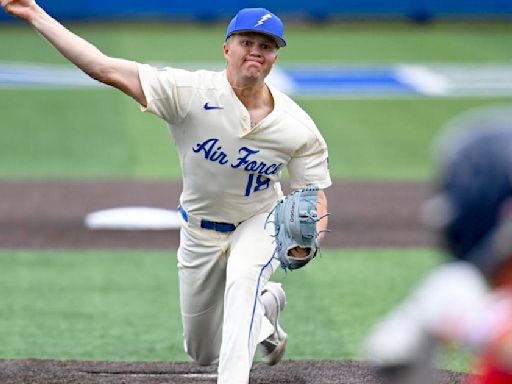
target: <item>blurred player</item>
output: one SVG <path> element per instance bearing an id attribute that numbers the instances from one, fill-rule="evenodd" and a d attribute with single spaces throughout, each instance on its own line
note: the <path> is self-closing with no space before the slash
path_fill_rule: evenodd
<path id="1" fill-rule="evenodd" d="M 263 225 L 281 194 L 280 181 L 282 168 L 288 167 L 291 189 L 299 189 L 313 184 L 323 189 L 331 184 L 327 163 L 327 147 L 315 124 L 305 112 L 287 96 L 266 84 L 265 80 L 277 59 L 279 48 L 286 46 L 283 24 L 277 16 L 263 8 L 242 9 L 232 20 L 227 29 L 223 51 L 227 66 L 223 72 L 199 71 L 193 72 L 172 68 L 156 68 L 126 60 L 108 57 L 92 45 L 68 30 L 51 17 L 32 0 L 0 0 L 1 5 L 7 12 L 28 22 L 69 60 L 91 77 L 119 89 L 139 103 L 143 110 L 157 115 L 169 124 L 179 154 L 183 178 L 183 191 L 180 198 L 180 212 L 183 220 L 178 255 L 178 266 L 180 285 L 180 301 L 186 352 L 199 364 L 208 365 L 218 361 L 218 383 L 248 384 L 254 354 L 259 344 L 263 362 L 272 365 L 281 361 L 286 346 L 287 336 L 277 321 L 286 301 L 282 285 L 268 281 L 280 263 L 274 258 L 273 227 Z M 324 192 L 320 190 L 317 208 L 319 217 L 324 217 L 328 210 Z M 307 248 L 295 247 L 289 251 L 294 258 L 306 258 Z M 327 218 L 317 222 L 318 233 L 326 229 Z"/>
<path id="2" fill-rule="evenodd" d="M 378 373 L 390 383 L 405 383 L 418 384 L 435 382 L 434 367 L 437 347 L 446 342 L 468 347 L 478 355 L 477 375 L 468 380 L 472 383 L 485 384 L 512 383 L 512 107 L 480 109 L 463 116 L 451 124 L 438 141 L 435 154 L 439 171 L 435 186 L 437 194 L 425 204 L 423 213 L 426 224 L 438 234 L 442 246 L 450 257 L 448 262 L 434 269 L 416 288 L 409 297 L 375 326 L 364 345 L 364 357 L 370 360 Z"/>

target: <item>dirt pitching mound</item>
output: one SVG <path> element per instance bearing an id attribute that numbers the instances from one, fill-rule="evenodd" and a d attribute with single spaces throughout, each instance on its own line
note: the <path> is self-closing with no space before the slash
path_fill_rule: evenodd
<path id="1" fill-rule="evenodd" d="M 72 384 L 76 383 L 85 384 L 93 383 L 110 384 L 181 384 L 216 383 L 216 367 L 201 367 L 191 363 L 178 362 L 115 362 L 67 361 L 43 360 L 2 360 L 0 364 L 0 382 L 12 384 L 38 383 L 45 384 Z M 355 361 L 285 361 L 273 367 L 269 367 L 261 363 L 256 363 L 251 373 L 250 384 L 380 384 L 379 380 L 375 377 L 364 363 Z M 437 371 L 437 382 L 441 384 L 463 384 L 466 378 L 466 374 L 448 371 Z"/>

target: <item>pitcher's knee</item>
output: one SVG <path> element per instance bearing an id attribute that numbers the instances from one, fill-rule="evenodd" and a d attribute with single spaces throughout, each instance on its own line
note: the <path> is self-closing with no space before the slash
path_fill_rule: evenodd
<path id="1" fill-rule="evenodd" d="M 218 355 L 216 354 L 206 352 L 204 353 L 199 352 L 193 356 L 192 354 L 189 354 L 195 362 L 202 366 L 208 366 L 214 364 L 218 361 Z"/>
<path id="2" fill-rule="evenodd" d="M 200 345 L 191 342 L 189 343 L 185 340 L 184 344 L 185 352 L 197 363 L 202 366 L 206 366 L 211 365 L 217 362 L 218 358 L 218 351 L 214 351 L 206 345 Z"/>

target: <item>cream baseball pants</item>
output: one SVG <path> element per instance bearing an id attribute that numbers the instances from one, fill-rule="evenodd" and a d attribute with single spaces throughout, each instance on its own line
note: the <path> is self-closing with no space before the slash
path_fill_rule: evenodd
<path id="1" fill-rule="evenodd" d="M 233 232 L 225 233 L 204 229 L 183 221 L 180 236 L 180 246 L 178 252 L 178 267 L 180 291 L 180 301 L 184 335 L 185 351 L 200 365 L 210 365 L 218 361 L 218 384 L 247 384 L 257 344 L 273 333 L 273 328 L 269 321 L 263 314 L 263 308 L 259 298 L 264 286 L 279 265 L 278 261 L 272 257 L 275 246 L 273 240 L 273 226 L 270 222 L 265 228 L 266 213 L 255 216 L 240 224 Z"/>

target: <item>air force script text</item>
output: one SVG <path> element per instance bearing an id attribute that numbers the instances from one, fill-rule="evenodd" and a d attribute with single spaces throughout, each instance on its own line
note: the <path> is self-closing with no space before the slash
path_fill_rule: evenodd
<path id="1" fill-rule="evenodd" d="M 255 159 L 254 156 L 261 151 L 244 146 L 238 148 L 238 157 L 233 160 L 229 158 L 227 153 L 223 151 L 218 138 L 209 138 L 203 142 L 195 145 L 192 149 L 195 153 L 202 154 L 205 159 L 225 166 L 229 166 L 234 169 L 241 169 L 249 173 L 247 185 L 245 189 L 245 196 L 249 196 L 252 192 L 256 192 L 267 189 L 270 185 L 270 180 L 267 176 L 277 174 L 280 170 L 283 164 L 281 163 L 268 163 Z"/>
<path id="2" fill-rule="evenodd" d="M 239 148 L 238 153 L 241 155 L 233 161 L 228 158 L 228 154 L 222 151 L 222 146 L 218 145 L 220 140 L 216 138 L 210 138 L 201 143 L 196 144 L 193 150 L 196 153 L 202 153 L 205 159 L 224 165 L 230 164 L 231 168 L 238 169 L 240 168 L 247 172 L 252 172 L 261 175 L 272 175 L 277 174 L 282 166 L 281 162 L 278 164 L 274 163 L 268 164 L 262 161 L 255 160 L 251 157 L 261 151 L 244 146 Z"/>

